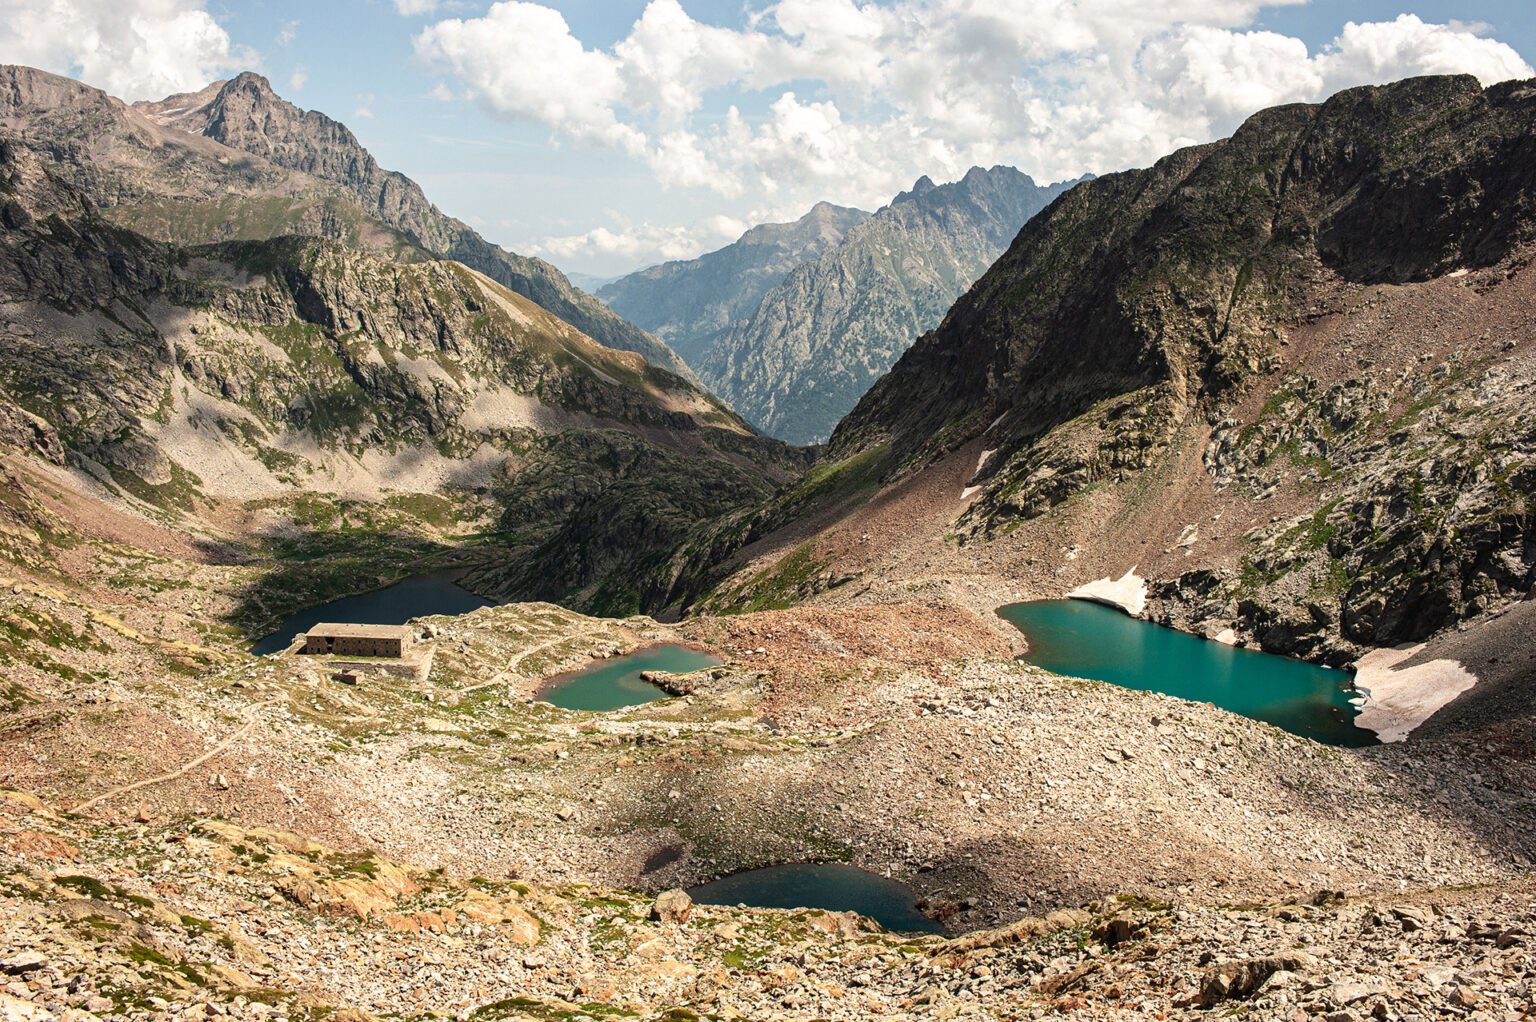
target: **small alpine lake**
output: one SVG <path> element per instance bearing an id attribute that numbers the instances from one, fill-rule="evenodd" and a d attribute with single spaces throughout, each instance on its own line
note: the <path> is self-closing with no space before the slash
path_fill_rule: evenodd
<path id="1" fill-rule="evenodd" d="M 297 635 L 320 623 L 401 625 L 415 617 L 464 614 L 492 603 L 455 583 L 460 572 L 447 570 L 412 576 L 384 588 L 335 600 L 299 611 L 283 619 L 276 630 L 251 646 L 250 653 L 261 655 L 283 652 Z"/>
<path id="2" fill-rule="evenodd" d="M 604 711 L 639 705 L 666 698 L 668 693 L 641 678 L 642 672 L 653 671 L 673 673 L 684 673 L 720 665 L 724 661 L 712 655 L 680 644 L 668 643 L 646 647 L 627 655 L 597 662 L 580 670 L 552 677 L 543 684 L 538 698 L 555 706 L 571 710 Z"/>
<path id="3" fill-rule="evenodd" d="M 820 909 L 828 911 L 851 911 L 875 920 L 890 931 L 941 933 L 943 927 L 917 910 L 914 892 L 898 881 L 843 863 L 799 863 L 768 867 L 730 875 L 687 890 L 695 902 L 710 905 L 792 909 Z"/>
<path id="4" fill-rule="evenodd" d="M 1129 616 L 1118 610 L 1089 601 L 1065 599 L 1024 602 L 1000 607 L 998 614 L 1024 632 L 1030 646 L 1026 661 L 1062 675 L 1094 679 L 1144 691 L 1153 691 L 1197 702 L 1209 702 L 1235 713 L 1272 724 L 1289 732 L 1330 745 L 1356 747 L 1379 744 L 1376 734 L 1355 724 L 1356 707 L 1349 701 L 1356 696 L 1347 673 L 1306 662 L 1207 640 Z"/>

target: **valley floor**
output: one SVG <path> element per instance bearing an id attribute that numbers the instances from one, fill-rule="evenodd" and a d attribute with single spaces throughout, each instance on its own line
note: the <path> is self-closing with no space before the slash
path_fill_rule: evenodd
<path id="1" fill-rule="evenodd" d="M 17 1019 L 385 1016 L 726 1018 L 1031 1017 L 1072 1009 L 1094 1018 L 1202 1015 L 1212 1003 L 1257 1017 L 1517 1018 L 1531 1003 L 1536 792 L 1518 731 L 1435 738 L 1363 750 L 1329 749 L 1208 706 L 1053 675 L 1017 661 L 1022 641 L 992 610 L 1024 595 L 1058 595 L 1041 583 L 958 569 L 942 535 L 906 565 L 793 609 L 660 622 L 590 618 L 547 604 L 515 604 L 426 621 L 435 662 L 425 682 L 368 675 L 346 686 L 303 657 L 251 658 L 223 619 L 266 612 L 338 582 L 208 541 L 176 543 L 173 531 L 94 504 L 56 478 L 15 475 L 32 517 L 10 520 L 0 606 L 7 708 L 0 722 L 3 1013 Z M 834 914 L 699 907 L 684 925 L 647 919 L 656 893 L 762 864 L 841 859 L 906 882 L 954 936 L 912 938 Z M 657 641 L 682 641 L 716 652 L 726 663 L 696 676 L 693 695 L 606 714 L 569 713 L 531 699 L 548 674 Z M 899 493 L 860 514 L 911 516 L 913 496 Z M 410 550 L 447 558 L 451 537 L 420 534 Z M 384 572 L 386 549 L 352 567 Z"/>

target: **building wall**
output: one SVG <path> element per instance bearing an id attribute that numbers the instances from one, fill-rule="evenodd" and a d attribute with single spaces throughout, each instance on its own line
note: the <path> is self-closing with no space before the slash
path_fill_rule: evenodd
<path id="1" fill-rule="evenodd" d="M 310 635 L 306 637 L 304 652 L 308 654 L 332 654 L 336 655 L 398 658 L 403 656 L 403 641 L 398 638 L 386 638 L 343 636 L 331 637 Z"/>

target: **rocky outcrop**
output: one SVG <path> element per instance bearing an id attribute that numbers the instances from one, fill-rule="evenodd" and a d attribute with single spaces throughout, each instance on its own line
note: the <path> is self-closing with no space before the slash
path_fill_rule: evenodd
<path id="1" fill-rule="evenodd" d="M 1217 573 L 1201 568 L 1161 583 L 1153 594 L 1156 618 L 1198 632 L 1224 620 L 1237 621 L 1243 638 L 1270 651 L 1346 664 L 1368 648 L 1416 641 L 1521 597 L 1536 587 L 1536 460 L 1536 422 L 1528 411 L 1536 383 L 1528 358 L 1507 359 L 1501 342 L 1489 356 L 1459 352 L 1410 379 L 1387 380 L 1374 373 L 1326 387 L 1306 373 L 1287 374 L 1253 421 L 1222 420 L 1214 431 L 1204 459 L 1217 487 L 1269 500 L 1296 475 L 1319 493 L 1314 507 L 1253 529 L 1250 547 L 1235 567 Z"/>
<path id="2" fill-rule="evenodd" d="M 936 187 L 926 176 L 869 219 L 848 230 L 841 243 L 791 272 L 749 315 L 736 321 L 702 357 L 698 370 L 711 387 L 763 431 L 793 443 L 823 442 L 846 412 L 920 334 L 937 324 L 949 307 L 1005 248 L 1022 225 L 1066 186 L 1040 186 L 1013 167 L 973 168 L 960 181 Z"/>
<path id="3" fill-rule="evenodd" d="M 1196 1002 L 1200 1007 L 1212 1007 L 1224 1000 L 1248 998 L 1255 994 L 1280 973 L 1316 972 L 1320 963 L 1310 953 L 1298 953 L 1237 960 L 1222 963 L 1209 969 L 1202 979 Z"/>
<path id="4" fill-rule="evenodd" d="M 713 345 L 732 325 L 751 318 L 766 294 L 795 269 L 841 243 L 848 231 L 869 218 L 869 212 L 821 202 L 793 223 L 757 225 L 726 247 L 691 260 L 670 262 L 637 271 L 605 285 L 596 293 L 617 312 L 660 337 L 692 366 L 699 367 Z"/>
<path id="5" fill-rule="evenodd" d="M 693 903 L 691 898 L 684 890 L 673 889 L 664 892 L 657 897 L 650 911 L 650 918 L 663 924 L 676 925 L 686 924 L 693 912 Z"/>
<path id="6" fill-rule="evenodd" d="M 427 200 L 419 185 L 401 173 L 384 170 L 345 125 L 317 111 L 304 111 L 276 95 L 265 77 L 249 72 L 190 96 L 179 96 L 157 103 L 140 103 L 135 107 L 158 122 L 259 157 L 273 165 L 298 171 L 344 188 L 358 199 L 368 215 L 394 228 L 432 254 L 464 263 L 536 303 L 606 346 L 639 353 L 656 366 L 692 378 L 684 362 L 663 343 L 618 316 L 600 302 L 571 285 L 559 270 L 542 260 L 516 255 L 488 242 L 462 222 L 443 213 Z"/>

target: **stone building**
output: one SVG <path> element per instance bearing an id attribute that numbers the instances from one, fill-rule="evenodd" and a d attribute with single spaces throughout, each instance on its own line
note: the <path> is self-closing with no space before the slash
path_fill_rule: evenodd
<path id="1" fill-rule="evenodd" d="M 320 623 L 307 630 L 302 652 L 306 654 L 401 658 L 411 637 L 406 626 L 384 625 Z"/>

